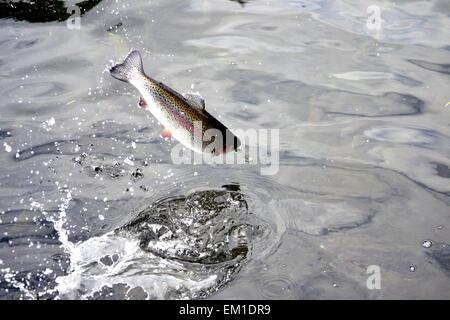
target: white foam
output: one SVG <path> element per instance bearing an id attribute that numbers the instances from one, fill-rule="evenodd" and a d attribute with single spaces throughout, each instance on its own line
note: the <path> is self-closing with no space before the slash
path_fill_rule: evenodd
<path id="1" fill-rule="evenodd" d="M 118 284 L 126 284 L 130 290 L 139 287 L 143 289 L 149 299 L 166 299 L 171 292 L 176 290 L 183 293 L 175 298 L 190 298 L 194 294 L 215 285 L 217 276 L 205 274 L 193 274 L 184 268 L 183 264 L 163 259 L 141 249 L 138 240 L 115 234 L 111 232 L 99 237 L 95 237 L 74 246 L 71 253 L 71 272 L 65 276 L 61 276 L 56 279 L 57 285 L 56 289 L 59 293 L 59 299 L 88 299 L 105 287 L 112 287 Z M 112 259 L 112 263 L 107 265 L 101 262 L 102 258 L 108 256 Z"/>

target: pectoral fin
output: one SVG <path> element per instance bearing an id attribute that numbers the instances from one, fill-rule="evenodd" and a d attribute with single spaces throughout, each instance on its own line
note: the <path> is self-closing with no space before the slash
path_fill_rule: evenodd
<path id="1" fill-rule="evenodd" d="M 142 96 L 141 95 L 139 102 L 138 101 L 138 106 L 144 109 L 147 109 L 148 107 L 148 105 Z"/>
<path id="2" fill-rule="evenodd" d="M 166 128 L 161 132 L 160 137 L 162 137 L 164 139 L 171 139 L 172 135 L 171 131 L 168 129 Z"/>
<path id="3" fill-rule="evenodd" d="M 202 111 L 205 109 L 205 102 L 203 98 L 200 94 L 196 93 L 184 93 L 183 95 L 188 102 L 189 102 L 191 106 Z"/>

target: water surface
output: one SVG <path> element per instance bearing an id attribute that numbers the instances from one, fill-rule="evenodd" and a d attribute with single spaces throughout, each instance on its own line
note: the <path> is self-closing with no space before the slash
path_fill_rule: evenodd
<path id="1" fill-rule="evenodd" d="M 450 299 L 450 136 L 449 73 L 450 5 L 448 1 L 300 1 L 157 0 L 153 1 L 86 1 L 79 29 L 69 29 L 66 23 L 68 2 L 54 1 L 56 12 L 43 14 L 36 5 L 33 14 L 5 10 L 0 23 L 0 299 L 190 299 L 194 298 L 242 299 Z M 263 176 L 257 165 L 221 166 L 172 164 L 170 152 L 175 143 L 159 139 L 160 126 L 152 116 L 136 106 L 140 94 L 133 88 L 110 77 L 104 70 L 111 60 L 120 61 L 132 47 L 141 51 L 147 73 L 179 91 L 197 90 L 204 96 L 207 110 L 231 128 L 280 128 L 280 170 L 275 176 Z M 366 285 L 368 265 L 381 267 L 381 289 L 369 290 Z M 382 20 L 379 30 L 368 27 L 368 6 L 379 6 Z"/>

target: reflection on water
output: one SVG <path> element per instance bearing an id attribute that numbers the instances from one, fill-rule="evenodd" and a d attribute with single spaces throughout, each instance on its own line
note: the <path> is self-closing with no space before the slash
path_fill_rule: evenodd
<path id="1" fill-rule="evenodd" d="M 41 22 L 62 21 L 66 21 L 73 14 L 72 10 L 67 10 L 74 5 L 78 6 L 80 9 L 80 14 L 83 14 L 95 7 L 95 6 L 103 0 L 90 0 L 75 2 L 68 5 L 67 1 L 53 0 L 25 1 L 10 0 L 0 1 L 0 18 L 13 18 L 20 21 L 26 21 L 34 23 Z"/>
<path id="2" fill-rule="evenodd" d="M 244 5 L 249 1 L 247 0 L 229 0 L 232 1 L 239 3 L 242 7 L 246 6 Z"/>
<path id="3" fill-rule="evenodd" d="M 1 2 L 0 69 L 0 299 L 74 298 L 99 299 L 121 298 L 134 299 L 194 298 L 305 299 L 450 298 L 449 257 L 450 136 L 448 96 L 449 55 L 447 1 L 377 1 L 228 1 L 224 0 L 154 1 L 78 1 L 82 8 L 81 29 L 69 30 L 66 25 L 68 1 L 13 2 Z M 280 128 L 280 171 L 274 176 L 261 176 L 258 166 L 173 165 L 169 154 L 176 142 L 159 139 L 160 127 L 150 114 L 137 107 L 138 93 L 104 73 L 105 65 L 121 59 L 132 47 L 141 51 L 148 74 L 181 92 L 199 91 L 205 99 L 208 111 L 232 129 Z M 380 266 L 382 290 L 367 290 L 367 266 Z M 367 7 L 379 5 L 382 21 L 379 31 L 367 28 Z"/>
<path id="4" fill-rule="evenodd" d="M 439 64 L 426 61 L 413 59 L 409 59 L 408 61 L 418 66 L 428 70 L 442 73 L 446 74 L 450 74 L 450 64 Z"/>

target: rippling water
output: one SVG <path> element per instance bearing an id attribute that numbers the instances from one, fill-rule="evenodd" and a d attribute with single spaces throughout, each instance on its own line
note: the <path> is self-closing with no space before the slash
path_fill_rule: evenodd
<path id="1" fill-rule="evenodd" d="M 64 21 L 67 3 L 55 1 L 55 15 L 37 12 L 31 17 L 17 8 L 2 9 L 0 44 L 0 299 L 118 299 L 183 299 L 197 298 L 238 299 L 450 298 L 450 99 L 449 95 L 450 51 L 450 3 L 446 0 L 424 1 L 303 1 L 299 0 L 259 1 L 194 0 L 186 1 L 104 1 L 86 1 L 79 29 L 70 30 Z M 182 92 L 195 89 L 205 97 L 207 109 L 231 128 L 280 128 L 280 170 L 275 176 L 263 176 L 256 165 L 218 166 L 173 164 L 169 154 L 175 143 L 158 138 L 160 128 L 152 116 L 135 106 L 140 96 L 134 88 L 111 78 L 104 70 L 110 60 L 119 61 L 132 47 L 141 51 L 147 73 Z M 366 285 L 368 265 L 381 267 L 381 289 L 369 290 Z M 379 29 L 370 28 L 370 5 L 379 7 L 381 22 Z"/>

